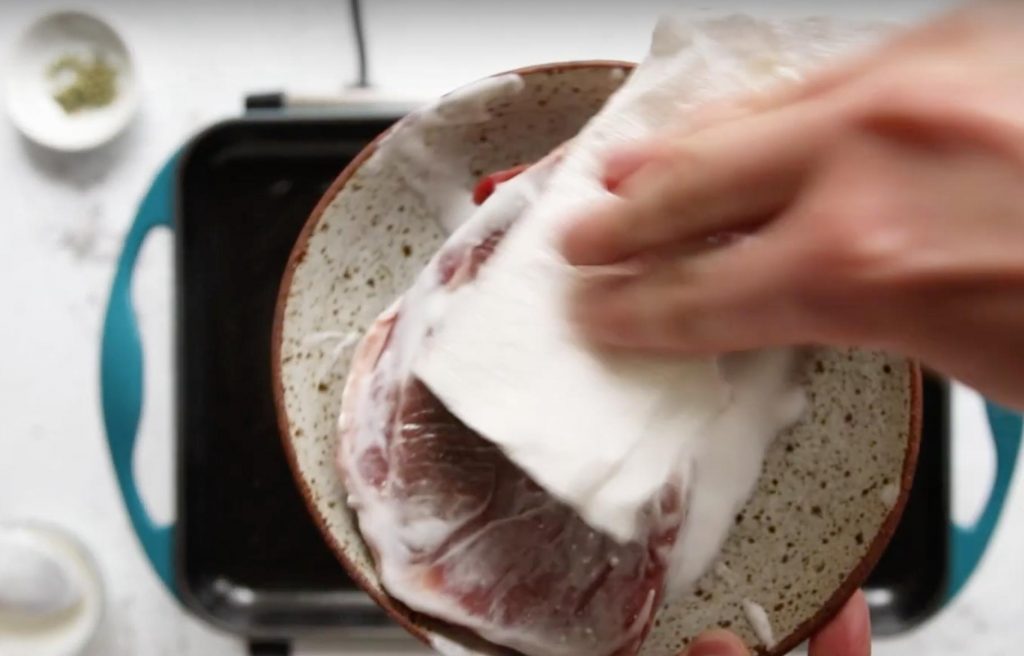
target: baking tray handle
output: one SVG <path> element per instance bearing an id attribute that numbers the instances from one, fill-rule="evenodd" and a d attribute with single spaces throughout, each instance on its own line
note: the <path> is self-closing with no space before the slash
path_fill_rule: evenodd
<path id="1" fill-rule="evenodd" d="M 987 401 L 986 411 L 996 454 L 996 472 L 995 479 L 983 512 L 973 524 L 968 526 L 954 524 L 952 528 L 952 568 L 947 595 L 947 602 L 958 594 L 978 565 L 988 545 L 1004 506 L 1020 450 L 1022 429 L 1024 421 L 1020 415 Z"/>
<path id="2" fill-rule="evenodd" d="M 132 465 L 143 400 L 143 352 L 131 297 L 133 274 L 141 247 L 152 228 L 172 226 L 174 180 L 178 157 L 174 155 L 161 169 L 142 202 L 126 238 L 117 265 L 103 327 L 100 364 L 102 408 L 108 443 L 118 483 L 124 499 L 132 525 L 141 542 L 146 554 L 159 576 L 170 591 L 175 592 L 172 553 L 174 524 L 162 525 L 155 523 L 146 510 L 136 484 Z"/>

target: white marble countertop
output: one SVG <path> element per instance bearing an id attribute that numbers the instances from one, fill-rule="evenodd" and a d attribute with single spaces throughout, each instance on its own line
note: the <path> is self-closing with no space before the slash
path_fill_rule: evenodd
<path id="1" fill-rule="evenodd" d="M 194 132 L 219 119 L 239 114 L 244 93 L 278 89 L 332 93 L 353 80 L 354 63 L 346 3 L 339 0 L 139 2 L 135 0 L 80 0 L 116 25 L 135 53 L 142 94 L 141 115 L 123 139 L 100 151 L 71 157 L 41 151 L 21 139 L 6 120 L 0 121 L 0 305 L 0 342 L 5 348 L 0 380 L 5 422 L 0 432 L 0 519 L 31 517 L 55 521 L 73 530 L 94 550 L 108 586 L 109 613 L 91 656 L 199 656 L 243 654 L 244 644 L 187 615 L 159 584 L 133 535 L 113 478 L 99 413 L 98 356 L 100 323 L 117 252 L 140 197 L 166 156 Z M 754 0 L 729 2 L 535 3 L 376 0 L 366 3 L 372 78 L 383 90 L 424 99 L 485 74 L 533 62 L 589 57 L 636 59 L 643 51 L 655 16 L 673 6 L 701 16 L 760 7 Z M 962 596 L 933 620 L 908 636 L 878 641 L 877 654 L 1008 654 L 1024 642 L 1024 573 L 1019 564 L 1024 548 L 1024 485 L 1018 480 L 989 554 Z M 158 518 L 172 516 L 170 365 L 170 240 L 162 234 L 146 245 L 135 291 L 147 348 L 147 397 L 136 467 L 150 508 Z M 978 399 L 968 391 L 956 390 L 956 516 L 971 516 L 983 499 L 993 464 Z M 877 18 L 912 18 L 950 2 L 904 0 L 899 3 L 855 3 L 828 11 Z M 0 5 L 0 49 L 6 50 L 32 17 L 65 3 L 47 1 Z M 410 642 L 386 645 L 342 644 L 301 647 L 307 654 L 421 650 Z M 792 15 L 820 13 L 827 3 L 777 2 L 771 11 Z"/>

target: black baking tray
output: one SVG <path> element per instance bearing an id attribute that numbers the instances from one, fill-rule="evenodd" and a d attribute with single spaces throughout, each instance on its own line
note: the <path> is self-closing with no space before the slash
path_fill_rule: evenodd
<path id="1" fill-rule="evenodd" d="M 219 124 L 196 137 L 179 160 L 176 232 L 178 371 L 177 384 L 178 448 L 178 519 L 175 550 L 178 593 L 187 606 L 212 622 L 239 634 L 267 637 L 290 636 L 324 630 L 361 630 L 391 626 L 383 613 L 351 581 L 327 547 L 306 510 L 282 450 L 272 396 L 270 358 L 271 326 L 278 287 L 288 255 L 306 218 L 333 178 L 371 139 L 393 123 L 397 116 L 371 116 L 345 119 L 248 118 Z"/>
<path id="2" fill-rule="evenodd" d="M 218 124 L 193 140 L 180 159 L 175 214 L 177 286 L 176 295 L 178 456 L 178 528 L 175 534 L 175 568 L 180 597 L 191 610 L 223 628 L 245 636 L 287 638 L 314 632 L 392 629 L 387 619 L 352 583 L 320 537 L 297 490 L 283 452 L 272 397 L 270 351 L 272 317 L 279 283 L 291 248 L 311 210 L 340 170 L 375 136 L 395 121 L 395 116 L 301 117 L 272 114 Z M 916 480 L 902 523 L 867 585 L 877 634 L 892 634 L 908 629 L 928 617 L 942 605 L 949 565 L 949 389 L 939 378 L 927 377 L 924 388 L 924 431 Z"/>

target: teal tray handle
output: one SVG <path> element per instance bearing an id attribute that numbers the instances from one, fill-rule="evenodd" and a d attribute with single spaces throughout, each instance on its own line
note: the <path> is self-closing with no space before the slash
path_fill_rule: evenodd
<path id="1" fill-rule="evenodd" d="M 140 496 L 133 471 L 133 458 L 143 402 L 143 351 L 131 296 L 134 271 L 141 247 L 151 230 L 157 227 L 172 227 L 173 203 L 178 156 L 174 155 L 161 169 L 143 200 L 125 240 L 117 265 L 103 326 L 100 364 L 102 408 L 108 443 L 117 479 L 133 527 L 140 540 L 146 554 L 162 581 L 173 594 L 176 590 L 173 562 L 173 524 L 161 525 L 154 522 L 147 512 Z"/>
<path id="2" fill-rule="evenodd" d="M 988 545 L 1003 509 L 1019 454 L 1023 422 L 1021 415 L 986 401 L 986 411 L 996 455 L 996 471 L 994 483 L 983 511 L 977 520 L 970 526 L 952 524 L 951 567 L 949 583 L 947 590 L 947 602 L 958 594 L 977 567 Z"/>

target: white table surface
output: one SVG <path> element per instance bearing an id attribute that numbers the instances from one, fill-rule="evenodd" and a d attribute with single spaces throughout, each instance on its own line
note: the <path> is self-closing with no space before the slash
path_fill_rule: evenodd
<path id="1" fill-rule="evenodd" d="M 278 89 L 331 93 L 353 80 L 354 65 L 346 4 L 341 0 L 207 2 L 203 0 L 163 2 L 83 0 L 79 3 L 113 21 L 134 50 L 143 97 L 140 116 L 124 139 L 97 152 L 71 157 L 41 151 L 21 139 L 7 121 L 0 121 L 0 340 L 0 396 L 4 419 L 0 434 L 0 518 L 30 517 L 54 520 L 79 534 L 97 555 L 108 587 L 109 613 L 90 656 L 205 656 L 244 654 L 244 644 L 187 615 L 159 584 L 133 536 L 115 484 L 102 430 L 97 383 L 99 332 L 115 258 L 138 201 L 166 156 L 189 136 L 217 119 L 238 115 L 245 92 Z M 385 91 L 426 99 L 468 80 L 525 63 L 587 57 L 635 59 L 642 54 L 655 16 L 671 6 L 702 16 L 759 7 L 759 2 L 565 2 L 483 2 L 368 0 L 366 8 L 373 80 Z M 877 642 L 876 654 L 1009 654 L 1024 643 L 1024 570 L 1024 485 L 1016 481 L 1007 512 L 984 563 L 961 597 L 934 619 L 910 635 Z M 170 365 L 170 239 L 160 234 L 146 245 L 135 294 L 148 349 L 147 397 L 136 467 L 151 509 L 157 517 L 172 517 Z M 955 396 L 957 517 L 976 513 L 987 487 L 993 462 L 978 398 L 959 388 Z M 35 16 L 64 2 L 0 0 L 0 49 L 9 50 L 17 33 Z M 909 19 L 950 3 L 905 0 L 826 9 L 850 16 Z M 422 650 L 410 642 L 387 645 L 339 644 L 301 647 L 305 653 L 359 653 Z M 808 15 L 833 4 L 808 1 L 773 4 L 775 14 Z"/>

